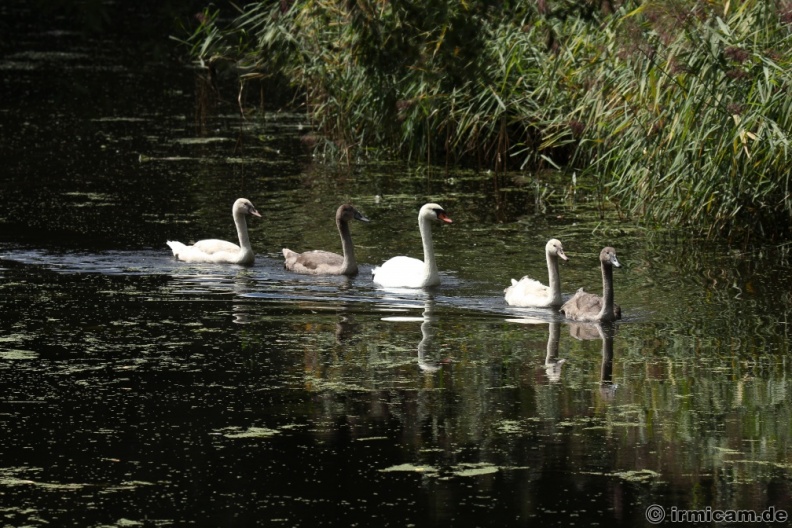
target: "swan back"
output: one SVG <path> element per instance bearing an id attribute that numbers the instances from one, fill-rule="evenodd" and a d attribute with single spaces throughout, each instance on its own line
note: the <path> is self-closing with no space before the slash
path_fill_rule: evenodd
<path id="1" fill-rule="evenodd" d="M 285 259 L 284 266 L 291 271 L 304 274 L 325 275 L 357 275 L 358 268 L 348 223 L 352 220 L 357 220 L 365 222 L 371 221 L 350 204 L 343 204 L 336 210 L 336 223 L 342 242 L 343 256 L 335 253 L 319 250 L 297 253 L 285 247 L 282 251 Z"/>
<path id="2" fill-rule="evenodd" d="M 613 267 L 621 267 L 613 247 L 605 247 L 601 252 L 599 257 L 603 283 L 603 296 L 587 293 L 581 288 L 559 309 L 567 318 L 580 321 L 601 322 L 613 321 L 621 318 L 621 308 L 614 303 L 614 294 L 612 274 Z"/>

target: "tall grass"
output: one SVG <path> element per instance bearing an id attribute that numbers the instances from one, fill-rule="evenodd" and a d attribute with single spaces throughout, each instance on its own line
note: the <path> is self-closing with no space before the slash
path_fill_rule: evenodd
<path id="1" fill-rule="evenodd" d="M 656 223 L 681 226 L 729 237 L 789 236 L 792 217 L 789 172 L 792 111 L 790 78 L 792 0 L 681 0 L 606 2 L 563 0 L 489 2 L 440 0 L 386 2 L 373 0 L 299 0 L 288 2 L 263 2 L 250 6 L 222 25 L 216 12 L 207 11 L 190 41 L 194 55 L 213 71 L 232 65 L 242 85 L 269 77 L 288 81 L 331 153 L 352 160 L 373 150 L 431 163 L 468 163 L 495 170 L 556 168 L 594 180 L 622 211 Z"/>
<path id="2" fill-rule="evenodd" d="M 739 3 L 697 4 L 691 10 L 687 2 L 647 3 L 610 21 L 616 37 L 611 48 L 602 48 L 600 53 L 576 58 L 588 62 L 571 77 L 589 89 L 579 91 L 578 106 L 589 110 L 585 137 L 576 149 L 581 160 L 587 163 L 586 174 L 605 174 L 612 197 L 631 212 L 662 223 L 704 227 L 709 233 L 741 236 L 789 234 L 792 205 L 789 181 L 791 107 L 790 96 L 790 33 L 777 4 L 758 0 Z"/>

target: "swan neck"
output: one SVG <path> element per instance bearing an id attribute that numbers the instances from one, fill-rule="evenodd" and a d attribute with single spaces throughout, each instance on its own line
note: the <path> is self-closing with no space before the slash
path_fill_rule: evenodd
<path id="1" fill-rule="evenodd" d="M 546 256 L 548 271 L 548 279 L 550 292 L 550 296 L 553 302 L 559 304 L 561 303 L 561 290 L 559 270 L 558 257 L 553 255 L 546 251 Z"/>
<path id="2" fill-rule="evenodd" d="M 426 279 L 437 277 L 439 274 L 437 269 L 433 247 L 432 228 L 430 219 L 421 217 L 419 221 L 419 228 L 421 235 L 423 245 L 424 257 L 424 274 Z"/>
<path id="3" fill-rule="evenodd" d="M 357 265 L 355 255 L 354 247 L 348 222 L 340 219 L 336 221 L 341 240 L 344 260 L 342 265 L 343 271 L 347 272 L 351 270 L 357 270 Z"/>
<path id="4" fill-rule="evenodd" d="M 614 320 L 614 302 L 613 279 L 613 271 L 612 266 L 603 262 L 601 265 L 602 270 L 603 290 L 603 305 L 600 314 L 600 320 Z"/>
<path id="5" fill-rule="evenodd" d="M 252 247 L 249 238 L 247 224 L 244 212 L 238 211 L 234 211 L 233 216 L 237 231 L 240 247 L 243 251 L 246 250 L 252 253 Z"/>

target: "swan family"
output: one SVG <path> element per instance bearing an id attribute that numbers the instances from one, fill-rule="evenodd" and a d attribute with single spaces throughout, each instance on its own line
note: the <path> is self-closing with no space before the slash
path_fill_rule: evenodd
<path id="1" fill-rule="evenodd" d="M 509 306 L 556 309 L 568 319 L 576 321 L 602 323 L 621 319 L 621 308 L 614 302 L 613 267 L 621 267 L 614 248 L 605 246 L 599 257 L 602 279 L 602 296 L 586 292 L 581 288 L 564 303 L 562 295 L 558 259 L 569 260 L 560 241 L 554 238 L 545 243 L 545 255 L 548 272 L 548 285 L 526 275 L 518 281 L 513 279 L 504 292 L 504 299 Z M 423 260 L 406 256 L 394 256 L 372 270 L 373 283 L 385 288 L 425 288 L 438 286 L 441 281 L 434 252 L 432 229 L 434 223 L 453 223 L 443 207 L 435 203 L 428 203 L 422 206 L 418 214 L 418 224 L 423 246 Z M 342 255 L 320 249 L 298 253 L 287 248 L 282 249 L 285 269 L 296 273 L 315 275 L 336 275 L 355 276 L 359 272 L 350 230 L 349 221 L 356 220 L 366 223 L 371 221 L 350 204 L 343 204 L 337 208 L 335 219 L 341 241 Z M 232 206 L 232 216 L 236 227 L 239 244 L 217 239 L 200 240 L 189 246 L 177 241 L 166 241 L 176 259 L 190 263 L 222 263 L 250 266 L 255 259 L 248 232 L 247 215 L 262 217 L 250 200 L 240 197 Z"/>

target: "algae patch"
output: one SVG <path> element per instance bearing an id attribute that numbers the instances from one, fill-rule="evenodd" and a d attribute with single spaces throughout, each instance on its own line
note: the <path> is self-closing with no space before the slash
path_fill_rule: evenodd
<path id="1" fill-rule="evenodd" d="M 28 350 L 7 350 L 5 351 L 0 351 L 0 359 L 9 360 L 30 360 L 35 359 L 39 357 L 38 353 Z"/>

